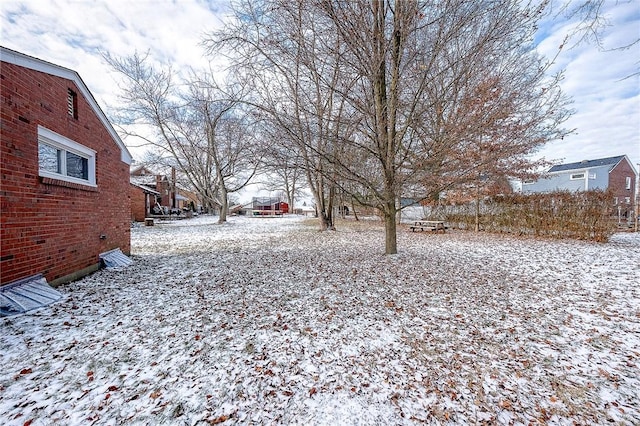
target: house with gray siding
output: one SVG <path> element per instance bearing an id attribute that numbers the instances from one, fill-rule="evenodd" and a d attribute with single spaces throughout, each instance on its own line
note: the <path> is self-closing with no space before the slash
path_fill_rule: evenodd
<path id="1" fill-rule="evenodd" d="M 611 191 L 614 205 L 618 206 L 620 211 L 632 213 L 635 203 L 637 172 L 626 155 L 590 160 L 553 166 L 544 176 L 536 181 L 522 181 L 522 192 L 526 194 L 537 193 L 545 193 L 557 191 L 568 191 L 572 192 L 596 190 Z"/>

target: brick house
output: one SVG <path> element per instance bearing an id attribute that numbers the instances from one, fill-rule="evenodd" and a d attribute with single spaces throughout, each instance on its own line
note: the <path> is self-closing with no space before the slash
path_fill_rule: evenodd
<path id="1" fill-rule="evenodd" d="M 131 208 L 131 221 L 141 222 L 151 215 L 152 209 L 160 195 L 160 193 L 146 186 L 131 182 L 130 190 Z"/>
<path id="2" fill-rule="evenodd" d="M 1 229 L 0 234 L 0 286 L 41 273 L 53 285 L 72 280 L 98 269 L 100 265 L 99 254 L 118 248 L 128 255 L 130 251 L 130 229 L 129 166 L 132 157 L 77 72 L 0 46 L 1 75 L 0 184 Z"/>
<path id="3" fill-rule="evenodd" d="M 131 209 L 131 221 L 141 222 L 152 214 L 152 209 L 161 199 L 161 193 L 156 188 L 156 178 L 153 172 L 152 172 L 145 167 L 140 165 L 131 166 L 130 173 L 130 187 Z"/>
<path id="4" fill-rule="evenodd" d="M 601 190 L 608 190 L 612 192 L 613 202 L 620 214 L 625 217 L 631 217 L 634 211 L 637 173 L 626 155 L 592 160 L 586 160 L 579 162 L 553 166 L 541 179 L 522 183 L 522 193 L 533 193 L 550 192 L 558 190 L 578 191 Z"/>
<path id="5" fill-rule="evenodd" d="M 193 208 L 200 205 L 197 195 L 190 191 L 180 188 L 176 182 L 175 171 L 173 168 L 170 177 L 165 175 L 156 174 L 142 165 L 132 166 L 130 174 L 131 186 L 131 198 L 132 220 L 137 221 L 142 221 L 147 217 L 165 214 L 157 211 L 160 207 L 166 211 L 181 211 Z"/>

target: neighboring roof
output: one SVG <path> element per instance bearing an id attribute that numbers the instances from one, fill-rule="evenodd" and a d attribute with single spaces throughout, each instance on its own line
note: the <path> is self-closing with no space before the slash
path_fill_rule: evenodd
<path id="1" fill-rule="evenodd" d="M 156 178 L 154 175 L 144 175 L 142 176 L 130 175 L 130 182 L 139 185 L 145 185 L 150 186 L 155 188 L 157 183 Z"/>
<path id="2" fill-rule="evenodd" d="M 134 163 L 130 164 L 130 174 L 134 174 L 139 172 L 144 169 L 145 170 L 147 170 L 143 164 L 139 164 Z"/>
<path id="3" fill-rule="evenodd" d="M 553 166 L 549 171 L 549 173 L 565 171 L 573 170 L 578 169 L 582 169 L 605 166 L 611 165 L 610 166 L 609 170 L 613 169 L 617 164 L 625 158 L 625 154 L 621 156 L 611 157 L 593 160 L 585 160 L 578 162 Z"/>
<path id="4" fill-rule="evenodd" d="M 280 198 L 262 197 L 253 197 L 252 202 L 253 207 L 260 206 L 269 206 L 284 202 L 279 199 Z"/>
<path id="5" fill-rule="evenodd" d="M 4 47 L 0 45 L 0 61 L 8 63 L 73 81 L 79 90 L 90 105 L 108 132 L 119 147 L 121 151 L 121 161 L 130 165 L 132 161 L 132 156 L 120 138 L 93 96 L 77 72 L 67 68 L 44 61 Z"/>
<path id="6" fill-rule="evenodd" d="M 130 184 L 144 191 L 144 192 L 156 195 L 160 195 L 160 192 L 154 190 L 142 184 L 139 184 L 134 182 L 130 182 Z"/>
<path id="7" fill-rule="evenodd" d="M 137 163 L 135 163 L 130 165 L 130 175 L 135 176 L 152 176 L 155 178 L 156 175 L 160 176 L 160 174 L 153 171 L 143 164 Z"/>

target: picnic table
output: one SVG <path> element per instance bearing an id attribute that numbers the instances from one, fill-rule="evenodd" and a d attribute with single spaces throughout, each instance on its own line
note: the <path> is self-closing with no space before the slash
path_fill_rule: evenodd
<path id="1" fill-rule="evenodd" d="M 409 226 L 413 233 L 418 230 L 423 231 L 427 230 L 431 231 L 435 231 L 436 233 L 441 230 L 444 234 L 446 229 L 444 221 L 432 220 L 419 220 L 415 221 L 413 226 Z"/>

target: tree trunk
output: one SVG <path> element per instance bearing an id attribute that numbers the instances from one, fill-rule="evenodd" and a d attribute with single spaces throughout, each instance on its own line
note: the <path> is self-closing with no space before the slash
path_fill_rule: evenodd
<path id="1" fill-rule="evenodd" d="M 289 208 L 289 213 L 292 214 L 294 213 L 294 208 L 295 210 L 294 203 L 295 198 L 294 194 L 294 190 L 290 190 L 292 191 L 287 191 L 287 200 Z"/>
<path id="2" fill-rule="evenodd" d="M 396 216 L 395 207 L 392 211 L 384 213 L 385 229 L 385 254 L 389 255 L 392 254 L 397 254 L 397 228 L 395 214 Z"/>
<path id="3" fill-rule="evenodd" d="M 355 207 L 355 200 L 353 196 L 351 198 L 351 202 L 352 210 L 354 217 L 355 221 L 359 221 Z"/>
<path id="4" fill-rule="evenodd" d="M 219 218 L 218 222 L 219 224 L 227 222 L 228 203 L 228 194 L 225 186 L 221 185 L 220 189 L 221 195 L 221 199 L 222 203 L 221 204 Z"/>
<path id="5" fill-rule="evenodd" d="M 476 186 L 475 215 L 475 232 L 479 232 L 480 230 L 480 199 L 479 190 L 479 186 L 480 185 Z"/>
<path id="6" fill-rule="evenodd" d="M 335 230 L 335 228 L 333 224 L 331 212 L 330 211 L 328 212 L 324 209 L 319 209 L 318 212 L 318 216 L 320 223 L 320 227 L 321 231 L 331 230 Z"/>
<path id="7" fill-rule="evenodd" d="M 316 209 L 320 224 L 320 231 L 335 230 L 331 208 L 330 203 L 328 206 L 321 194 L 313 193 L 316 201 Z"/>

